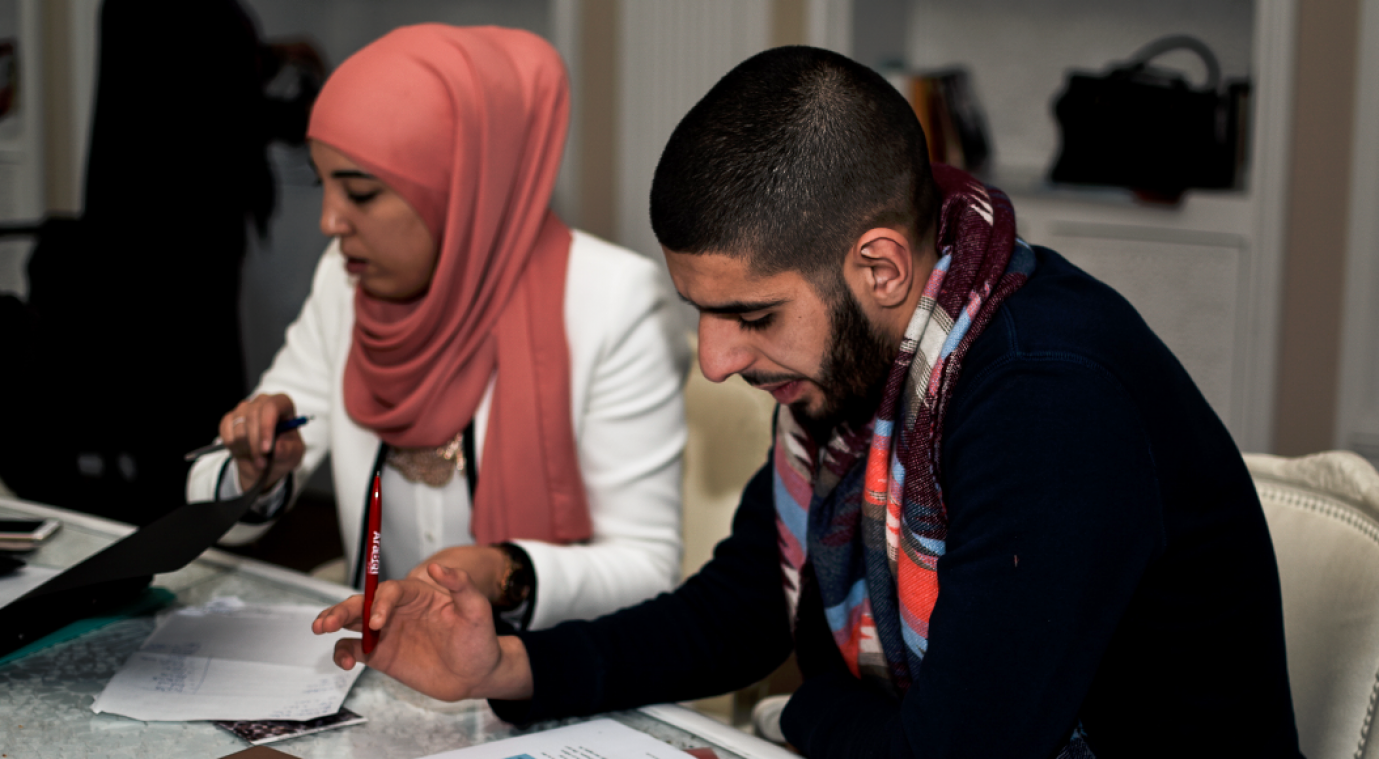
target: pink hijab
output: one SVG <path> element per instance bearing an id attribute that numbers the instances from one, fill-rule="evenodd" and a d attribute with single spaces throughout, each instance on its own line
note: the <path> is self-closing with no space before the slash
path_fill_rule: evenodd
<path id="1" fill-rule="evenodd" d="M 429 291 L 408 304 L 377 300 L 356 288 L 353 340 L 344 375 L 345 406 L 352 419 L 397 447 L 433 447 L 450 441 L 471 421 L 491 377 L 498 372 L 471 525 L 480 544 L 522 537 L 563 543 L 587 539 L 592 532 L 571 421 L 570 362 L 562 316 L 571 231 L 548 209 L 569 121 L 568 82 L 558 53 L 540 37 L 521 30 L 427 24 L 396 29 L 345 60 L 327 81 L 314 106 L 307 137 L 334 147 L 401 195 L 420 214 L 440 249 Z"/>

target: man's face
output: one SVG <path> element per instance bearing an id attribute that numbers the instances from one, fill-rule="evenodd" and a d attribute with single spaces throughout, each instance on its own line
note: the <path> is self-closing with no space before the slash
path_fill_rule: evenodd
<path id="1" fill-rule="evenodd" d="M 811 434 L 821 441 L 837 423 L 863 424 L 875 413 L 889 368 L 897 351 L 874 328 L 849 289 L 842 285 L 835 304 L 826 302 L 811 283 L 798 272 L 789 271 L 766 277 L 756 275 L 743 259 L 721 254 L 683 254 L 666 250 L 667 264 L 679 295 L 699 311 L 699 361 L 706 378 L 718 383 L 737 373 L 749 383 L 770 393 L 778 402 L 792 407 L 807 420 Z"/>

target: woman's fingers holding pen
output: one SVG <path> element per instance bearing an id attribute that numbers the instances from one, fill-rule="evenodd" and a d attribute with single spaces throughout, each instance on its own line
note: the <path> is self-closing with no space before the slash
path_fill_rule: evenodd
<path id="1" fill-rule="evenodd" d="M 277 435 L 272 462 L 272 468 L 266 485 L 270 486 L 294 470 L 300 465 L 305 453 L 305 444 L 298 430 L 294 429 Z"/>
<path id="2" fill-rule="evenodd" d="M 220 430 L 221 439 L 235 459 L 242 491 L 249 490 L 259 478 L 268 462 L 267 453 L 273 451 L 273 465 L 266 484 L 271 486 L 301 463 L 305 448 L 299 433 L 294 430 L 275 436 L 275 430 L 279 421 L 296 415 L 294 405 L 290 397 L 284 394 L 260 394 L 239 404 L 221 419 Z"/>
<path id="3" fill-rule="evenodd" d="M 261 468 L 266 462 L 266 457 L 273 449 L 276 437 L 275 430 L 278 421 L 295 416 L 295 409 L 291 398 L 283 393 L 270 395 L 259 395 L 250 400 L 246 421 L 249 444 L 257 463 Z"/>
<path id="4" fill-rule="evenodd" d="M 226 448 L 238 457 L 248 451 L 245 447 L 247 440 L 246 430 L 248 401 L 242 401 L 222 417 L 218 429 L 220 441 L 225 444 Z"/>
<path id="5" fill-rule="evenodd" d="M 220 426 L 220 438 L 238 459 L 257 459 L 261 461 L 271 448 L 274 436 L 273 432 L 279 419 L 292 417 L 294 409 L 291 399 L 284 394 L 266 395 L 261 394 L 241 402 L 229 413 L 222 418 Z"/>
<path id="6" fill-rule="evenodd" d="M 260 467 L 256 459 L 255 449 L 259 419 L 263 409 L 262 395 L 255 398 L 244 400 L 222 418 L 220 426 L 220 438 L 242 469 L 247 465 L 255 470 L 255 475 Z"/>

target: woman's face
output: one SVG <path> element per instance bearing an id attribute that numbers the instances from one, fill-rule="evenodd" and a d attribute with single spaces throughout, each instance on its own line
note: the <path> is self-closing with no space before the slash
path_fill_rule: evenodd
<path id="1" fill-rule="evenodd" d="M 338 237 L 348 273 L 356 276 L 365 293 L 380 299 L 402 301 L 416 298 L 428 289 L 437 261 L 437 246 L 423 220 L 410 204 L 388 186 L 367 172 L 342 153 L 328 145 L 313 140 L 309 143 L 312 161 L 323 186 L 320 227 L 325 236 Z"/>

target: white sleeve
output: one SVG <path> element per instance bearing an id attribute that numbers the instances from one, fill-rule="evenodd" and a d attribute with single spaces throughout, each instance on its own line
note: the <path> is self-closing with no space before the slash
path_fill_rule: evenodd
<path id="1" fill-rule="evenodd" d="M 576 270 L 572 259 L 568 311 L 586 302 L 602 328 L 582 407 L 574 409 L 581 470 L 591 510 L 594 534 L 588 544 L 560 546 L 534 541 L 515 541 L 529 554 L 537 580 L 537 594 L 530 627 L 537 630 L 571 618 L 592 618 L 635 603 L 672 588 L 679 581 L 681 554 L 681 459 L 686 438 L 682 389 L 689 361 L 687 338 L 677 326 L 669 296 L 654 264 L 635 254 L 617 248 L 616 268 Z M 572 352 L 580 338 L 571 334 Z"/>
<path id="2" fill-rule="evenodd" d="M 328 450 L 330 435 L 333 363 L 341 323 L 340 308 L 352 308 L 350 289 L 337 244 L 332 242 L 318 264 L 311 292 L 298 316 L 286 331 L 285 342 L 250 397 L 259 394 L 284 393 L 292 399 L 297 414 L 311 416 L 311 421 L 300 429 L 306 447 L 302 463 L 293 475 L 298 485 L 307 481 Z M 186 490 L 188 502 L 215 500 L 219 495 L 221 473 L 230 454 L 222 450 L 198 458 L 190 469 Z M 236 545 L 254 541 L 274 523 L 270 521 L 256 524 L 238 523 L 220 540 L 222 544 Z M 236 477 L 235 467 L 229 466 L 225 477 Z M 299 489 L 289 495 L 289 508 Z M 275 513 L 279 517 L 288 510 L 284 507 Z M 238 491 L 238 482 L 231 487 Z"/>
<path id="3" fill-rule="evenodd" d="M 287 495 L 286 491 L 290 477 L 284 477 L 259 496 L 250 508 L 266 518 L 276 518 L 280 509 L 285 505 Z M 239 480 L 236 460 L 231 459 L 226 464 L 220 479 L 216 500 L 223 501 L 233 500 L 243 495 Z"/>

